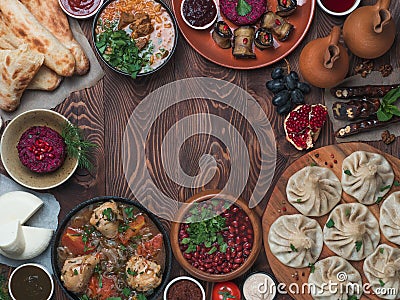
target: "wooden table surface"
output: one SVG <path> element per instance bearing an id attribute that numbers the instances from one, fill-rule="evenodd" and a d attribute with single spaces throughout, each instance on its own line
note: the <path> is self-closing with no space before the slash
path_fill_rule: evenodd
<path id="1" fill-rule="evenodd" d="M 147 77 L 135 80 L 115 73 L 103 65 L 106 75 L 95 87 L 74 93 L 55 109 L 83 129 L 88 138 L 99 145 L 93 156 L 95 167 L 91 172 L 81 169 L 65 184 L 48 192 L 53 193 L 61 204 L 60 221 L 69 210 L 82 201 L 102 195 L 133 197 L 125 178 L 121 160 L 121 140 L 128 119 L 139 102 L 151 92 L 168 83 L 179 79 L 202 76 L 222 79 L 236 84 L 250 93 L 259 103 L 268 117 L 275 133 L 277 149 L 277 162 L 275 174 L 272 184 L 261 203 L 257 208 L 257 212 L 261 215 L 266 205 L 275 183 L 287 166 L 303 154 L 297 150 L 285 140 L 282 117 L 277 115 L 271 103 L 271 94 L 266 89 L 265 84 L 270 78 L 270 72 L 275 67 L 285 65 L 283 60 L 269 67 L 246 71 L 238 71 L 222 67 L 208 61 L 195 52 L 181 35 L 173 59 L 161 71 Z M 250 178 L 242 196 L 248 200 L 254 187 L 259 171 L 257 166 L 258 144 L 254 134 L 239 114 L 226 106 L 201 99 L 194 99 L 173 107 L 158 120 L 148 138 L 147 161 L 148 169 L 155 183 L 161 190 L 174 199 L 182 201 L 202 189 L 223 188 L 229 176 L 230 166 L 228 150 L 218 139 L 203 135 L 190 138 L 180 152 L 180 160 L 183 170 L 192 176 L 197 174 L 199 157 L 205 153 L 213 154 L 218 164 L 218 171 L 212 180 L 201 189 L 190 189 L 178 186 L 169 179 L 160 165 L 159 146 L 168 129 L 181 118 L 195 113 L 204 112 L 214 114 L 224 118 L 235 126 L 247 143 L 251 163 Z M 298 71 L 298 59 L 301 50 L 308 41 L 327 35 L 333 25 L 343 25 L 344 18 L 330 17 L 317 7 L 311 28 L 303 42 L 287 58 L 292 69 Z M 373 61 L 376 68 L 383 64 L 390 64 L 395 68 L 399 68 L 400 60 L 400 43 L 398 35 L 395 42 L 389 53 Z M 324 127 L 315 148 L 335 143 L 331 124 L 328 122 Z M 368 143 L 399 158 L 400 155 L 400 138 L 390 145 L 386 145 L 382 142 L 374 142 Z M 263 250 L 250 271 L 271 271 Z M 323 90 L 313 87 L 311 93 L 306 98 L 307 103 L 324 103 Z M 393 0 L 390 9 L 396 22 L 396 28 L 400 27 L 400 5 Z M 82 27 L 91 42 L 92 19 L 81 22 Z M 186 274 L 175 261 L 173 265 L 171 278 Z M 353 75 L 354 66 L 362 61 L 352 55 L 349 75 Z M 211 299 L 212 284 L 202 282 L 207 291 L 207 299 Z M 67 299 L 58 286 L 55 295 L 55 299 Z M 376 1 L 363 0 L 361 5 L 372 4 Z M 4 168 L 0 165 L 0 171 L 6 175 Z M 164 225 L 169 229 L 169 222 L 163 221 Z M 240 285 L 242 277 L 235 280 Z M 279 299 L 290 298 L 281 295 Z"/>

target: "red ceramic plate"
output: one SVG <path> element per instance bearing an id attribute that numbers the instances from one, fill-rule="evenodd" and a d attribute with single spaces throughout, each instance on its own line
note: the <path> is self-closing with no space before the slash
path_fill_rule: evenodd
<path id="1" fill-rule="evenodd" d="M 213 62 L 222 66 L 235 69 L 255 69 L 270 65 L 280 60 L 292 52 L 304 38 L 310 26 L 313 19 L 315 8 L 315 0 L 297 0 L 301 4 L 294 13 L 286 18 L 295 28 L 288 40 L 284 42 L 280 42 L 275 39 L 276 48 L 266 49 L 262 51 L 255 47 L 256 59 L 237 59 L 232 56 L 231 49 L 222 49 L 216 45 L 211 36 L 212 27 L 206 30 L 195 30 L 189 27 L 183 20 L 180 12 L 180 8 L 182 0 L 172 0 L 172 7 L 177 20 L 178 25 L 183 35 L 188 42 L 200 55 Z M 276 11 L 277 0 L 270 0 L 268 3 L 268 10 Z M 222 15 L 218 18 L 225 20 L 232 29 L 235 29 L 237 26 L 230 22 Z"/>

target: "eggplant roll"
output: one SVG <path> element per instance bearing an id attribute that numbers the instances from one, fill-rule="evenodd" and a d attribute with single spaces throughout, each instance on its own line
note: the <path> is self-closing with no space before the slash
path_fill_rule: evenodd
<path id="1" fill-rule="evenodd" d="M 255 31 L 254 27 L 250 26 L 241 26 L 234 30 L 234 36 L 232 53 L 234 57 L 239 58 L 256 58 L 256 56 L 253 50 L 253 43 L 254 39 Z"/>
<path id="2" fill-rule="evenodd" d="M 378 110 L 380 106 L 380 102 L 379 98 L 371 99 L 364 98 L 364 99 L 355 100 L 351 100 L 347 102 L 335 102 L 332 107 L 333 114 L 336 119 L 341 120 L 347 120 L 352 121 L 358 119 L 366 119 L 371 117 L 375 115 Z"/>
<path id="3" fill-rule="evenodd" d="M 283 41 L 287 40 L 290 35 L 290 34 L 294 28 L 293 25 L 288 22 L 283 18 L 279 16 L 272 12 L 268 12 L 262 16 L 261 23 L 261 27 L 269 30 L 277 37 L 279 41 Z"/>
<path id="4" fill-rule="evenodd" d="M 276 9 L 276 14 L 283 17 L 283 16 L 287 16 L 291 14 L 296 10 L 297 6 L 297 1 L 295 0 L 278 0 L 277 11 Z"/>
<path id="5" fill-rule="evenodd" d="M 255 40 L 254 42 L 257 47 L 262 50 L 265 49 L 269 48 L 273 46 L 273 37 L 272 33 L 268 30 L 264 28 L 259 28 L 256 32 L 255 36 Z"/>
<path id="6" fill-rule="evenodd" d="M 232 31 L 228 25 L 223 21 L 219 21 L 214 24 L 214 29 L 212 33 L 212 37 L 216 44 L 220 47 L 224 49 L 227 49 L 231 47 L 231 43 L 232 37 L 233 36 Z"/>

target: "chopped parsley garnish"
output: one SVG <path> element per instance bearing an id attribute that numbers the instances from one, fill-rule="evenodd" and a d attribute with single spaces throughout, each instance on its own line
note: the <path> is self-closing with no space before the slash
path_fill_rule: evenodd
<path id="1" fill-rule="evenodd" d="M 345 214 L 348 218 L 351 214 L 351 208 L 346 208 L 345 213 Z"/>
<path id="2" fill-rule="evenodd" d="M 344 170 L 344 173 L 349 176 L 352 176 L 352 174 L 350 170 Z"/>
<path id="3" fill-rule="evenodd" d="M 90 300 L 90 298 L 85 294 L 81 296 L 80 299 L 81 300 Z"/>
<path id="4" fill-rule="evenodd" d="M 126 232 L 126 231 L 129 227 L 129 225 L 123 224 L 119 224 L 118 228 L 118 232 L 121 233 Z"/>
<path id="5" fill-rule="evenodd" d="M 130 295 L 131 291 L 128 287 L 124 287 L 122 290 L 123 295 L 127 297 Z"/>
<path id="6" fill-rule="evenodd" d="M 309 263 L 310 273 L 314 273 L 315 271 L 315 264 L 311 263 Z"/>
<path id="7" fill-rule="evenodd" d="M 358 300 L 357 296 L 355 295 L 350 295 L 352 296 L 348 296 L 348 300 Z"/>
<path id="8" fill-rule="evenodd" d="M 101 274 L 99 274 L 99 280 L 98 281 L 100 289 L 101 288 L 103 287 L 103 283 Z"/>
<path id="9" fill-rule="evenodd" d="M 383 197 L 378 197 L 376 201 L 374 202 L 377 204 L 379 204 L 381 201 L 382 203 Z"/>
<path id="10" fill-rule="evenodd" d="M 252 11 L 252 6 L 244 0 L 239 0 L 237 4 L 236 10 L 239 16 L 244 16 L 248 14 Z"/>
<path id="11" fill-rule="evenodd" d="M 326 224 L 326 226 L 327 228 L 331 228 L 335 226 L 335 222 L 331 219 L 330 218 Z"/>
<path id="12" fill-rule="evenodd" d="M 237 297 L 233 295 L 232 295 L 230 291 L 220 291 L 217 293 L 223 297 L 223 300 L 234 299 Z"/>
<path id="13" fill-rule="evenodd" d="M 73 273 L 75 274 L 73 275 L 78 275 L 79 274 L 77 270 L 78 269 L 74 269 Z"/>
<path id="14" fill-rule="evenodd" d="M 313 161 L 310 165 L 311 167 L 318 166 L 318 164 L 314 162 Z"/>
<path id="15" fill-rule="evenodd" d="M 111 222 L 115 220 L 116 218 L 115 214 L 111 208 L 110 207 L 105 209 L 104 209 L 102 213 L 102 215 L 107 219 L 105 220 L 111 221 Z"/>
<path id="16" fill-rule="evenodd" d="M 136 296 L 137 300 L 147 300 L 146 296 L 142 294 L 139 294 Z"/>
<path id="17" fill-rule="evenodd" d="M 396 180 L 397 181 L 394 181 L 393 185 L 397 187 L 400 186 L 400 182 Z"/>
<path id="18" fill-rule="evenodd" d="M 384 252 L 384 248 L 380 248 L 379 251 L 382 255 Z"/>
<path id="19" fill-rule="evenodd" d="M 382 192 L 386 190 L 391 188 L 391 185 L 387 185 L 380 188 L 381 193 Z"/>
<path id="20" fill-rule="evenodd" d="M 127 218 L 132 219 L 134 216 L 134 208 L 132 207 L 127 207 L 123 209 L 125 210 L 124 211 L 127 217 Z"/>
<path id="21" fill-rule="evenodd" d="M 383 287 L 385 286 L 385 281 L 384 283 L 382 279 L 379 279 L 380 286 Z"/>
<path id="22" fill-rule="evenodd" d="M 299 197 L 296 201 L 297 203 L 301 203 L 302 201 L 301 197 L 300 199 Z"/>
<path id="23" fill-rule="evenodd" d="M 212 217 L 214 213 L 212 209 L 204 207 L 200 210 L 198 206 L 190 210 L 191 215 L 185 221 L 191 222 L 187 230 L 189 237 L 182 239 L 181 243 L 189 246 L 184 253 L 190 253 L 195 251 L 197 246 L 204 244 L 205 247 L 210 248 L 214 246 L 216 247 L 215 243 L 218 244 L 220 252 L 225 253 L 227 248 L 227 246 L 220 232 L 226 229 L 226 219 L 219 215 Z M 208 251 L 215 251 L 212 249 Z"/>
<path id="24" fill-rule="evenodd" d="M 292 244 L 290 244 L 291 252 L 298 252 L 298 249 Z"/>
<path id="25" fill-rule="evenodd" d="M 361 248 L 363 243 L 361 242 L 363 241 L 356 241 L 355 244 L 357 253 L 358 252 L 362 249 Z"/>
<path id="26" fill-rule="evenodd" d="M 129 268 L 128 267 L 127 273 L 130 275 L 134 276 L 138 275 L 138 273 L 134 271 L 133 271 Z"/>

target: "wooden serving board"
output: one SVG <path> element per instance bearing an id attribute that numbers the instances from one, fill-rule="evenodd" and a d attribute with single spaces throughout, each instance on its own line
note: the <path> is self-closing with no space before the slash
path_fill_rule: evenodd
<path id="1" fill-rule="evenodd" d="M 299 212 L 287 201 L 286 192 L 286 186 L 289 179 L 294 173 L 307 166 L 314 164 L 323 167 L 330 168 L 340 180 L 342 176 L 342 163 L 343 159 L 355 151 L 360 150 L 377 153 L 382 155 L 388 160 L 392 167 L 395 174 L 395 180 L 400 180 L 400 160 L 373 147 L 362 143 L 341 143 L 343 144 L 332 145 L 324 147 L 311 151 L 300 158 L 288 167 L 280 178 L 275 187 L 262 218 L 264 248 L 266 252 L 267 258 L 274 274 L 279 282 L 284 283 L 288 287 L 293 283 L 298 285 L 301 289 L 303 283 L 307 283 L 310 272 L 310 268 L 292 268 L 283 264 L 271 253 L 268 242 L 268 236 L 271 224 L 279 217 L 283 215 L 298 214 Z M 368 283 L 363 271 L 363 264 L 364 260 L 357 262 L 349 262 L 362 274 L 363 284 Z M 287 289 L 287 292 L 296 299 L 312 299 L 311 295 L 306 294 L 294 293 Z M 336 255 L 324 244 L 320 259 Z M 379 221 L 380 206 L 375 204 L 368 207 Z M 341 203 L 357 202 L 354 198 L 343 192 Z M 321 217 L 313 218 L 318 221 L 322 228 L 326 224 L 329 213 Z M 388 241 L 381 232 L 381 238 L 380 243 L 385 243 L 398 248 L 398 246 Z M 370 295 L 363 295 L 361 299 L 380 299 L 371 292 Z M 392 186 L 391 190 L 387 193 L 385 198 L 395 191 L 400 190 L 400 187 Z M 298 277 L 293 277 L 297 271 Z"/>

